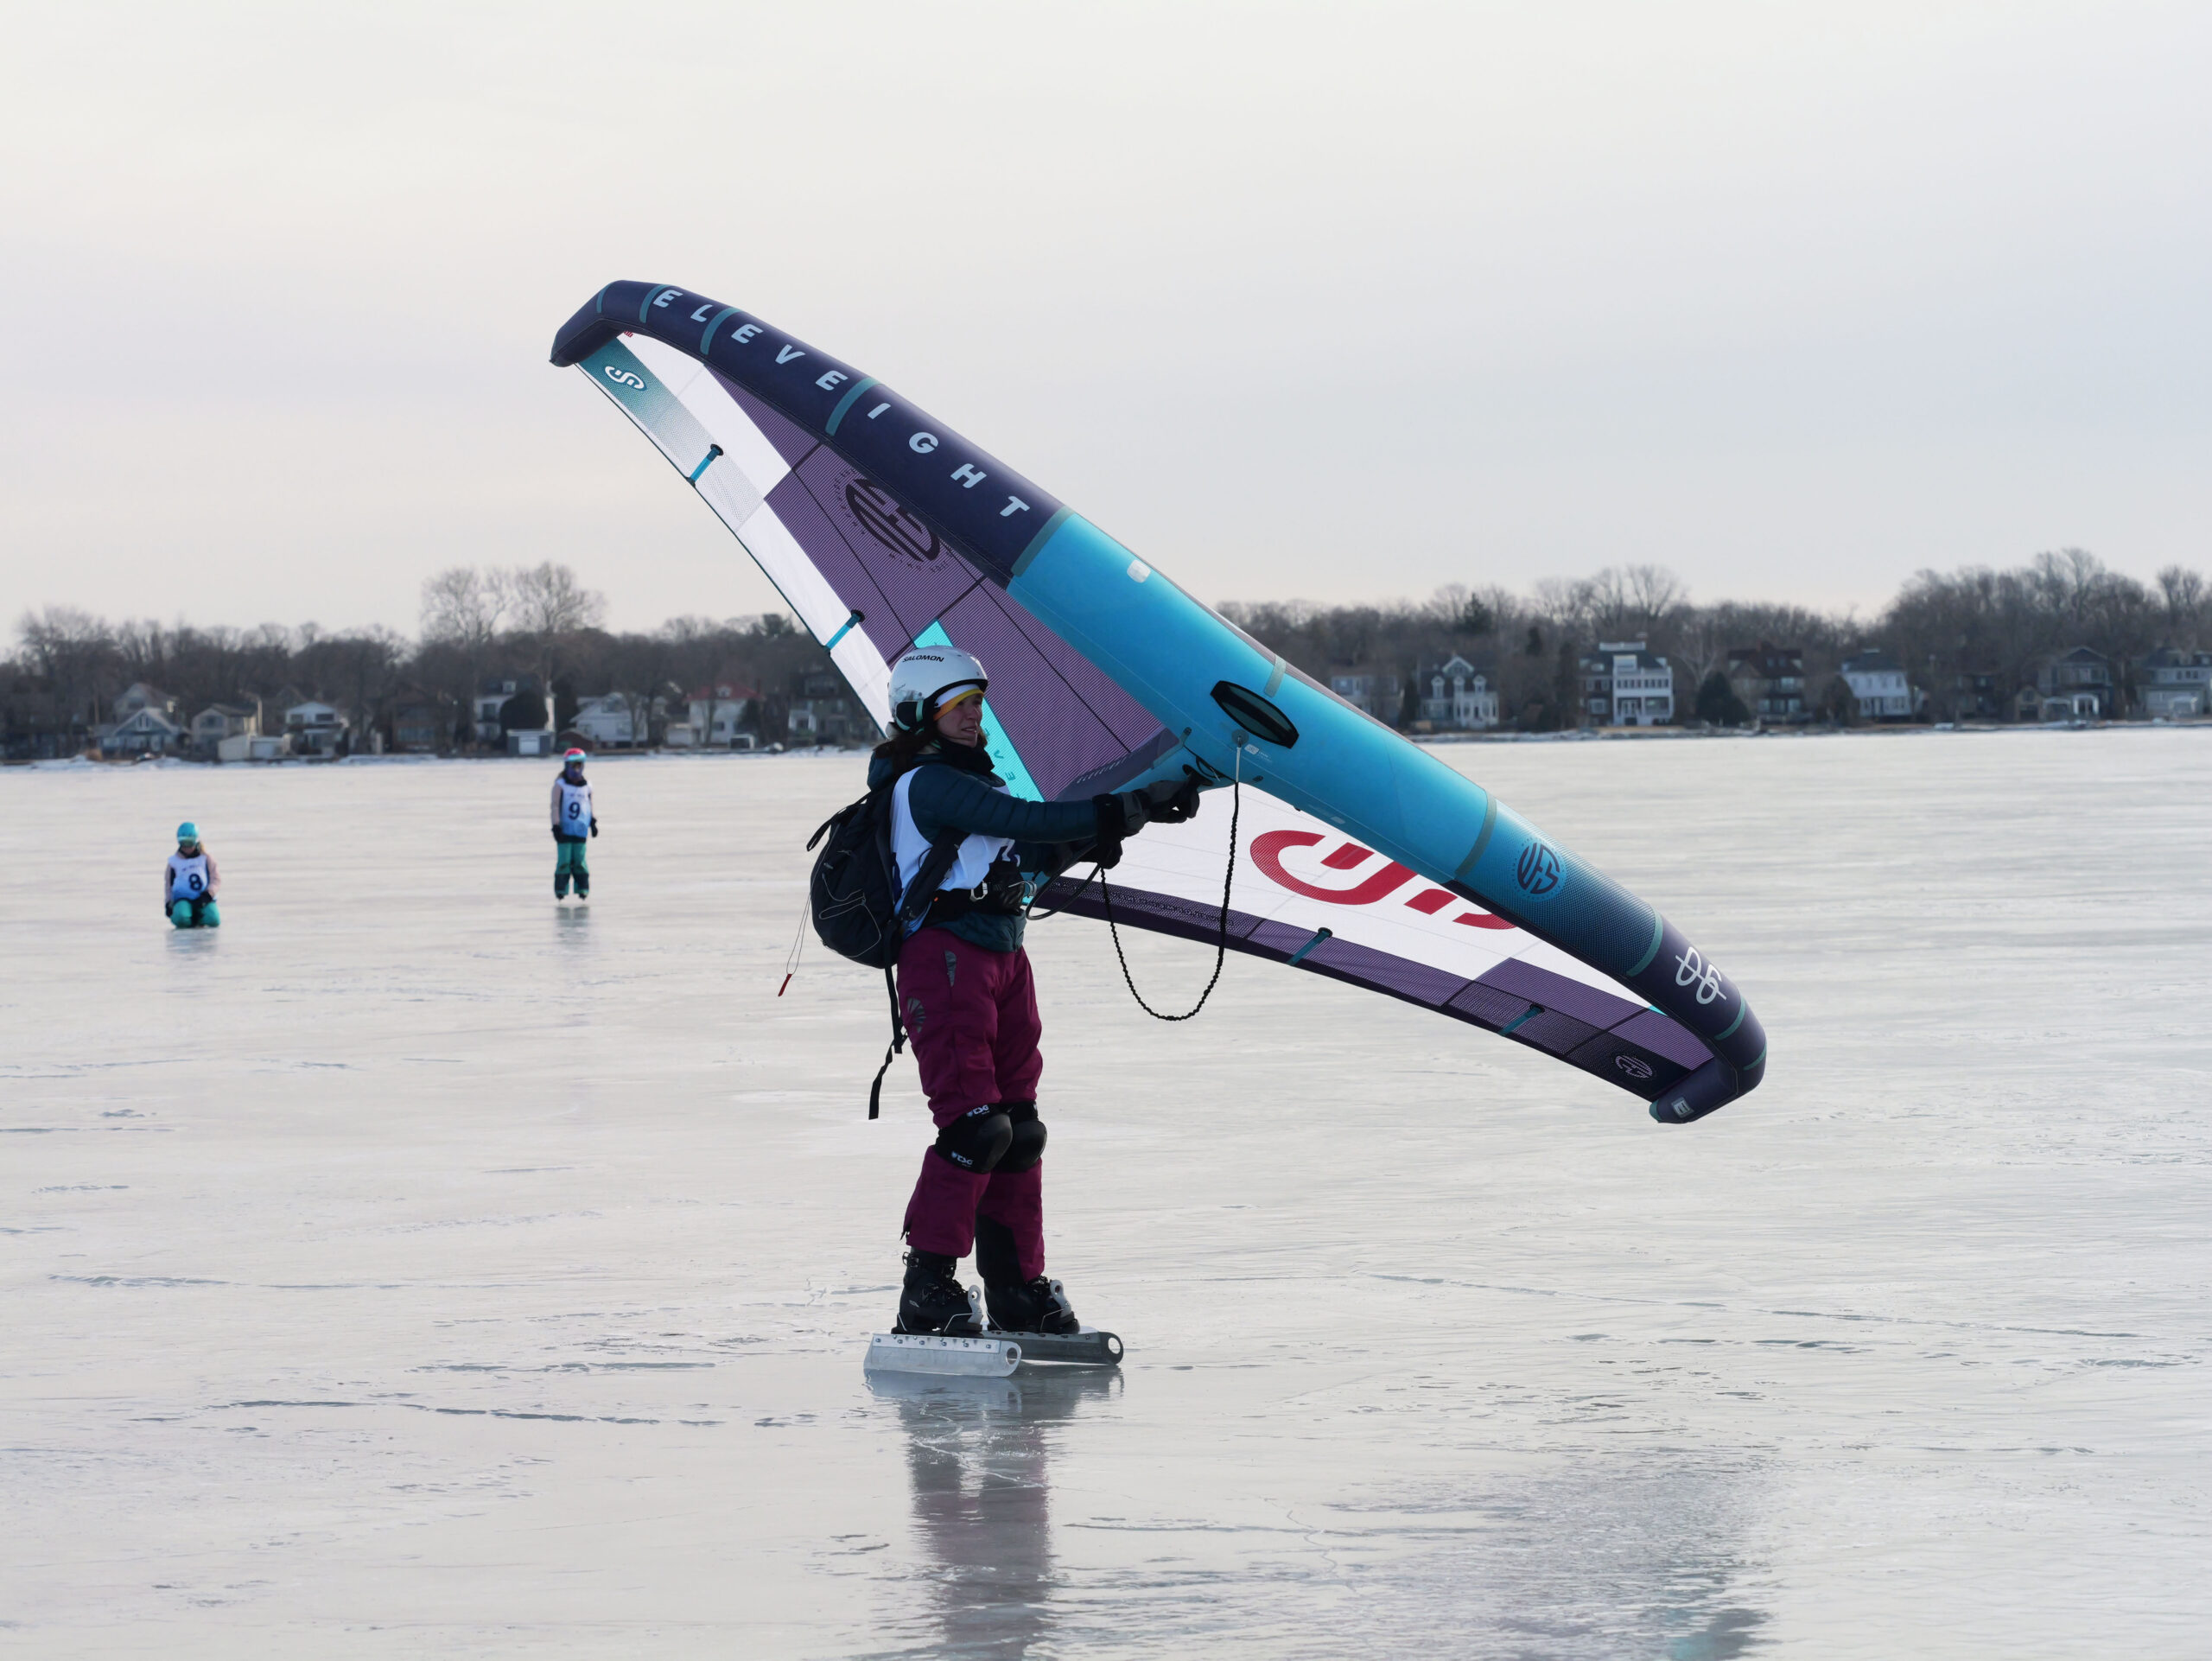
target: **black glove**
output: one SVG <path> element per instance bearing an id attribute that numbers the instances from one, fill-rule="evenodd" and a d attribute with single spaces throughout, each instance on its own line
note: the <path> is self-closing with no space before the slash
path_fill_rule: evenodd
<path id="1" fill-rule="evenodd" d="M 1135 827 L 1128 823 L 1126 804 L 1135 798 L 1134 792 L 1124 795 L 1103 794 L 1092 798 L 1096 817 L 1096 837 L 1090 856 L 1103 869 L 1112 869 L 1120 860 L 1123 839 Z"/>
<path id="2" fill-rule="evenodd" d="M 556 824 L 550 827 L 554 840 L 558 843 L 563 840 L 559 826 Z"/>
<path id="3" fill-rule="evenodd" d="M 590 836 L 595 837 L 599 833 L 599 826 L 595 818 L 590 822 Z"/>
<path id="4" fill-rule="evenodd" d="M 1199 806 L 1200 792 L 1197 779 L 1187 777 L 1181 780 L 1159 780 L 1145 787 L 1141 793 L 1147 803 L 1150 818 L 1160 823 L 1172 824 L 1184 823 L 1194 817 Z"/>

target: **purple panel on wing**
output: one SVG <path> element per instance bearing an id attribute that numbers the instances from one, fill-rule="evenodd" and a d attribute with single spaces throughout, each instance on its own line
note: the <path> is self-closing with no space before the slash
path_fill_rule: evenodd
<path id="1" fill-rule="evenodd" d="M 1332 977 L 1382 990 L 1406 999 L 1435 1007 L 1444 1006 L 1466 983 L 1464 977 L 1408 959 L 1332 937 L 1315 946 L 1302 960 L 1302 966 Z"/>
<path id="2" fill-rule="evenodd" d="M 892 657 L 938 618 L 980 579 L 974 568 L 893 497 L 824 447 L 797 468 L 797 476 L 888 603 L 889 611 L 880 631 L 874 613 L 868 618 L 870 637 Z"/>
<path id="3" fill-rule="evenodd" d="M 887 659 L 895 656 L 909 638 L 900 631 L 893 608 L 795 473 L 787 476 L 771 491 L 766 501 L 843 603 L 864 614 L 864 633 Z"/>
<path id="4" fill-rule="evenodd" d="M 1529 999 L 1484 985 L 1479 980 L 1470 983 L 1447 1003 L 1446 1010 L 1495 1030 L 1516 1020 L 1530 1008 Z"/>
<path id="5" fill-rule="evenodd" d="M 1509 959 L 1478 977 L 1481 983 L 1522 996 L 1545 1009 L 1561 1010 L 1596 1028 L 1611 1028 L 1637 1011 L 1639 1006 L 1626 1000 L 1516 959 Z"/>
<path id="6" fill-rule="evenodd" d="M 769 440 L 788 466 L 797 466 L 803 458 L 818 447 L 818 442 L 765 403 L 709 366 L 708 372 Z"/>
<path id="7" fill-rule="evenodd" d="M 1222 913 L 1217 902 L 1211 904 L 1151 890 L 1116 888 L 1112 890 L 1113 918 L 1119 927 L 1140 927 L 1211 945 L 1219 939 Z M 1064 905 L 1067 914 L 1102 920 L 1107 913 L 1098 882 L 1091 881 L 1077 897 L 1068 898 L 1083 880 L 1062 877 L 1047 885 L 1036 903 L 1037 913 L 1053 912 Z M 1259 918 L 1231 909 L 1227 921 L 1230 945 L 1243 950 L 1245 937 L 1262 923 Z"/>
<path id="8" fill-rule="evenodd" d="M 993 715 L 1020 755 L 1046 800 L 1056 800 L 1068 782 L 1122 756 L 1127 750 L 1048 665 L 1037 646 L 990 598 L 988 588 L 978 588 L 943 614 L 942 623 L 953 643 L 979 657 L 992 677 L 988 699 Z"/>
<path id="9" fill-rule="evenodd" d="M 1563 1056 L 1597 1034 L 1599 1030 L 1588 1023 L 1548 1009 L 1531 1016 L 1515 1028 L 1510 1036 L 1556 1055 Z"/>
<path id="10" fill-rule="evenodd" d="M 1077 698 L 1097 716 L 1126 748 L 1139 749 L 1162 730 L 1161 724 L 1116 683 L 1009 595 L 995 586 L 988 590 L 991 599 L 1039 649 L 1053 670 L 1065 680 Z"/>
<path id="11" fill-rule="evenodd" d="M 1696 1068 L 1712 1058 L 1710 1050 L 1691 1033 L 1662 1013 L 1646 1009 L 1613 1029 L 1617 1036 L 1689 1068 Z"/>
<path id="12" fill-rule="evenodd" d="M 1244 937 L 1255 952 L 1278 953 L 1286 959 L 1312 938 L 1312 931 L 1285 925 L 1270 920 L 1262 920 Z"/>

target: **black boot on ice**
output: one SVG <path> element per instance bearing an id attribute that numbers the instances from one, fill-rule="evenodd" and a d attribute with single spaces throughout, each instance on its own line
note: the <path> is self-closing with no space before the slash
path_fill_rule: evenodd
<path id="1" fill-rule="evenodd" d="M 1001 1332 L 1075 1336 L 1082 1327 L 1059 1282 L 1040 1276 L 1026 1281 L 1020 1277 L 1013 1234 L 1005 1225 L 989 1219 L 977 1219 L 976 1263 L 984 1281 L 986 1300 L 991 1327 Z"/>
<path id="2" fill-rule="evenodd" d="M 982 1326 L 956 1276 L 957 1258 L 912 1248 L 906 1256 L 906 1270 L 894 1333 L 955 1336 L 981 1336 Z"/>

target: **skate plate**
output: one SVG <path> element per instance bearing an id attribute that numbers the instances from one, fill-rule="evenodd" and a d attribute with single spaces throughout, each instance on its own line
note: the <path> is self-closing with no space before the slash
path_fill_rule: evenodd
<path id="1" fill-rule="evenodd" d="M 1024 1363 L 1054 1363 L 1117 1367 L 1124 1353 L 1122 1340 L 1115 1333 L 1086 1327 L 1072 1336 L 1025 1333 L 993 1333 L 991 1337 L 1007 1340 L 1018 1346 Z"/>
<path id="2" fill-rule="evenodd" d="M 1023 1344 L 1001 1336 L 965 1337 L 892 1333 L 873 1335 L 864 1365 L 865 1370 L 1002 1378 L 1011 1375 L 1024 1358 Z"/>

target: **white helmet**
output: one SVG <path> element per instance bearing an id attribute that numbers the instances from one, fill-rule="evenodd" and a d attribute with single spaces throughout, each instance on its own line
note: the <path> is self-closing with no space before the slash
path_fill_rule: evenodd
<path id="1" fill-rule="evenodd" d="M 949 645 L 917 647 L 907 652 L 891 666 L 889 686 L 893 725 L 901 731 L 918 732 L 925 728 L 950 694 L 968 687 L 981 692 L 988 687 L 988 678 L 982 665 L 972 654 Z"/>

